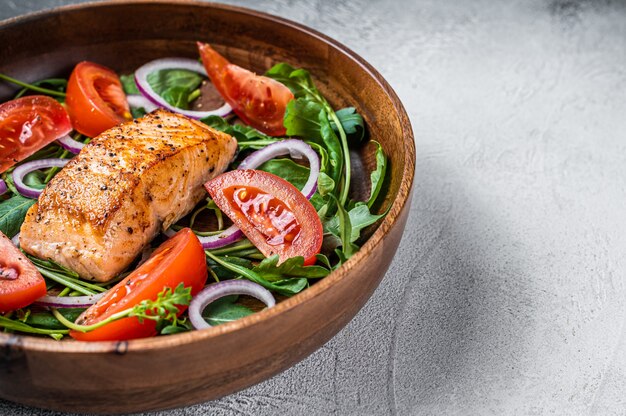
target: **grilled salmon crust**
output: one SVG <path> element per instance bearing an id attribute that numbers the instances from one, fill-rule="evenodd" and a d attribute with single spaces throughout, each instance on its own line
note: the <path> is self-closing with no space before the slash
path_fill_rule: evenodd
<path id="1" fill-rule="evenodd" d="M 157 110 L 144 117 L 107 130 L 94 139 L 52 179 L 40 196 L 37 203 L 31 207 L 21 228 L 20 243 L 25 252 L 38 257 L 52 260 L 75 271 L 83 278 L 100 281 L 108 281 L 124 270 L 156 235 L 191 211 L 196 204 L 207 195 L 202 184 L 224 171 L 235 155 L 237 143 L 233 137 L 178 114 Z"/>

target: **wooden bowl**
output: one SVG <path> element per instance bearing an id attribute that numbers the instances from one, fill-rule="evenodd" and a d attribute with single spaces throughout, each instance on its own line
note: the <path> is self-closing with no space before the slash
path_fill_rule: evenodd
<path id="1" fill-rule="evenodd" d="M 376 70 L 349 49 L 319 33 L 288 20 L 241 8 L 190 1 L 169 2 L 131 1 L 98 3 L 66 7 L 0 22 L 0 72 L 28 81 L 54 76 L 67 76 L 78 61 L 92 60 L 121 71 L 129 71 L 154 58 L 172 56 L 196 57 L 195 40 L 209 41 L 237 64 L 262 72 L 280 60 L 310 70 L 319 87 L 336 108 L 348 105 L 356 107 L 366 120 L 370 137 L 381 142 L 390 160 L 383 201 L 378 207 L 379 213 L 391 205 L 388 215 L 368 232 L 369 237 L 358 253 L 339 269 L 301 293 L 269 309 L 237 321 L 207 330 L 126 342 L 84 343 L 6 334 L 0 334 L 0 397 L 27 405 L 58 410 L 101 413 L 135 412 L 184 406 L 220 397 L 264 380 L 293 365 L 320 347 L 350 321 L 371 295 L 385 273 L 398 246 L 408 215 L 415 160 L 414 142 L 408 117 L 397 96 Z M 371 147 L 367 145 L 353 151 L 355 186 L 353 196 L 367 196 L 372 163 Z M 7 100 L 15 90 L 3 83 L 0 87 L 0 99 Z"/>

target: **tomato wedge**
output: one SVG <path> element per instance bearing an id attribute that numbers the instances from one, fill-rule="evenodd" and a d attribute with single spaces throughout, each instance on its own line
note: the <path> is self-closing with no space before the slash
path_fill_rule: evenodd
<path id="1" fill-rule="evenodd" d="M 90 325 L 98 322 L 116 313 L 132 307 L 147 299 L 156 300 L 158 293 L 167 287 L 174 289 L 182 282 L 186 287 L 192 287 L 191 294 L 195 296 L 204 286 L 208 276 L 205 255 L 199 240 L 189 228 L 185 228 L 161 245 L 152 255 L 149 259 L 116 285 L 101 299 L 89 308 L 78 318 L 77 323 L 84 325 Z M 92 331 L 84 333 L 74 330 L 70 331 L 70 336 L 77 340 L 89 341 L 125 340 L 152 336 L 156 334 L 156 322 L 152 320 L 144 320 L 140 323 L 136 317 L 127 317 L 107 324 Z M 180 314 L 187 308 L 180 306 Z"/>
<path id="2" fill-rule="evenodd" d="M 206 183 L 205 187 L 217 205 L 266 257 L 278 254 L 280 263 L 291 257 L 303 256 L 307 265 L 315 264 L 315 255 L 320 252 L 323 236 L 323 228 L 316 210 L 301 192 L 291 184 L 278 176 L 260 170 L 235 170 L 223 174 Z"/>
<path id="3" fill-rule="evenodd" d="M 129 106 L 119 78 L 115 72 L 108 68 L 92 62 L 84 61 L 76 65 L 68 81 L 66 101 L 68 111 L 74 127 L 77 131 L 89 137 L 94 137 L 106 130 L 132 118 Z"/>
<path id="4" fill-rule="evenodd" d="M 227 103 L 231 105 L 235 113 L 247 124 L 271 136 L 283 136 L 286 132 L 283 121 L 287 105 L 294 97 L 293 93 L 285 86 L 279 82 L 267 77 L 259 75 L 231 63 L 213 49 L 210 45 L 198 42 L 198 47 L 202 61 L 212 83 Z"/>
<path id="5" fill-rule="evenodd" d="M 44 147 L 53 141 L 68 134 L 72 129 L 69 117 L 62 105 L 52 98 L 40 95 L 32 95 L 9 101 L 0 105 L 0 173 Z"/>
<path id="6" fill-rule="evenodd" d="M 0 312 L 6 312 L 18 309 L 29 305 L 39 298 L 47 294 L 46 284 L 44 279 L 36 268 L 20 250 L 14 245 L 10 239 L 0 232 Z"/>

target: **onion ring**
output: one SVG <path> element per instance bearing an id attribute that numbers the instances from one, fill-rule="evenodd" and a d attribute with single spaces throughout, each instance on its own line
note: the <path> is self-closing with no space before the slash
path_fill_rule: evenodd
<path id="1" fill-rule="evenodd" d="M 64 167 L 69 161 L 69 159 L 51 158 L 47 159 L 43 159 L 31 161 L 18 166 L 12 173 L 13 181 L 18 192 L 23 196 L 29 198 L 38 198 L 42 191 L 28 186 L 23 181 L 25 176 L 29 173 L 35 170 L 52 167 Z"/>
<path id="2" fill-rule="evenodd" d="M 183 69 L 191 71 L 207 76 L 204 66 L 197 61 L 192 59 L 182 58 L 162 58 L 146 63 L 135 71 L 135 81 L 140 93 L 155 105 L 186 116 L 191 118 L 198 119 L 204 118 L 213 115 L 224 116 L 232 112 L 232 107 L 226 102 L 222 107 L 209 111 L 202 111 L 186 110 L 175 107 L 171 105 L 164 99 L 154 91 L 148 81 L 148 75 L 158 70 L 173 69 Z"/>
<path id="3" fill-rule="evenodd" d="M 188 311 L 190 321 L 193 327 L 198 330 L 213 327 L 205 321 L 202 315 L 203 310 L 211 303 L 220 298 L 231 295 L 249 295 L 263 302 L 270 308 L 274 306 L 276 302 L 271 292 L 256 283 L 246 280 L 230 280 L 212 284 L 207 286 L 202 290 L 191 300 Z"/>
<path id="4" fill-rule="evenodd" d="M 68 135 L 61 138 L 57 139 L 58 144 L 63 148 L 68 151 L 74 154 L 78 154 L 82 149 L 85 145 L 85 144 L 77 141 L 72 138 Z"/>

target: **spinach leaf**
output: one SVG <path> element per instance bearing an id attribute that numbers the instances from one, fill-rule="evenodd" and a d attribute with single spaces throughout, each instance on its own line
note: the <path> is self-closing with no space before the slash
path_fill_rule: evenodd
<path id="1" fill-rule="evenodd" d="M 246 306 L 235 303 L 237 296 L 228 296 L 217 300 L 209 305 L 208 306 L 203 313 L 203 316 L 210 325 L 215 326 L 242 318 L 249 315 L 253 314 L 254 312 Z"/>
<path id="2" fill-rule="evenodd" d="M 375 143 L 377 147 L 376 154 L 376 169 L 370 174 L 371 186 L 370 196 L 367 202 L 367 205 L 370 209 L 378 197 L 384 181 L 386 171 L 387 163 L 387 159 L 381 145 L 377 141 L 372 141 L 372 143 Z"/>
<path id="3" fill-rule="evenodd" d="M 354 138 L 357 142 L 361 142 L 365 136 L 365 129 L 363 117 L 357 113 L 355 107 L 346 107 L 335 112 L 344 130 L 347 135 Z M 335 133 L 340 134 L 339 130 L 334 121 L 330 121 Z"/>
<path id="4" fill-rule="evenodd" d="M 136 84 L 134 74 L 128 74 L 126 75 L 122 75 L 121 74 L 120 79 L 124 92 L 128 95 L 133 95 L 140 94 L 140 92 Z"/>
<path id="5" fill-rule="evenodd" d="M 26 198 L 20 195 L 14 195 L 14 196 L 0 203 L 0 231 L 10 238 L 14 237 L 19 231 L 28 210 L 37 201 L 34 199 Z"/>
<path id="6" fill-rule="evenodd" d="M 168 102 L 169 104 L 179 108 L 188 109 L 190 100 L 189 97 L 193 91 L 199 87 L 202 81 L 202 77 L 198 74 L 192 71 L 181 69 L 165 69 L 150 73 L 147 77 L 148 82 L 155 92 Z"/>
<path id="7" fill-rule="evenodd" d="M 268 258 L 266 258 L 257 265 L 252 270 L 270 282 L 274 282 L 282 280 L 287 277 L 321 278 L 328 275 L 330 271 L 320 266 L 304 266 L 304 258 L 299 256 L 288 259 L 279 265 L 278 263 L 279 259 L 279 255 L 275 255 Z"/>

